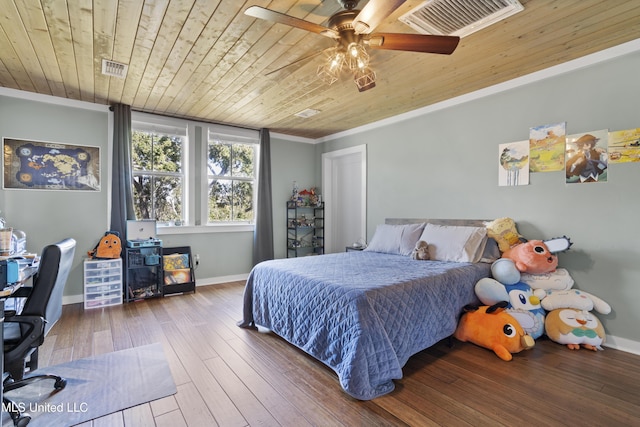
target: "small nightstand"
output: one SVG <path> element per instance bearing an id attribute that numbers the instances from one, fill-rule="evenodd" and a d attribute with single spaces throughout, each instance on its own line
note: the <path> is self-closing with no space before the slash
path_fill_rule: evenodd
<path id="1" fill-rule="evenodd" d="M 361 251 L 365 249 L 365 246 L 356 247 L 352 246 L 346 246 L 345 250 L 346 252 L 353 251 Z"/>

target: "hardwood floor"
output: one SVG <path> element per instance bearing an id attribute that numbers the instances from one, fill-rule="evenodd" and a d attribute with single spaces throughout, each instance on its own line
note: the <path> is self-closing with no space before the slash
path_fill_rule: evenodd
<path id="1" fill-rule="evenodd" d="M 162 342 L 178 391 L 175 395 L 94 420 L 81 426 L 160 426 L 306 426 L 385 426 L 584 425 L 623 426 L 640 425 L 640 356 L 609 349 L 601 352 L 575 351 L 541 338 L 533 349 L 516 355 L 511 362 L 504 362 L 488 350 L 466 343 L 455 342 L 451 349 L 445 341 L 412 357 L 404 368 L 404 378 L 396 382 L 396 391 L 371 401 L 356 401 L 343 392 L 333 371 L 272 334 L 240 329 L 234 323 L 240 319 L 243 283 L 235 282 L 221 285 L 199 287 L 196 293 L 137 302 L 105 309 L 83 310 L 81 303 L 64 306 L 62 319 L 52 329 L 40 351 L 40 368 L 94 355 L 157 342 Z"/>

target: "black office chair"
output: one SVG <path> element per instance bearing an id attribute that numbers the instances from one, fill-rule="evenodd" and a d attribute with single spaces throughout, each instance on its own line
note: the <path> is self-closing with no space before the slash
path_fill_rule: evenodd
<path id="1" fill-rule="evenodd" d="M 33 286 L 19 289 L 12 297 L 17 298 L 27 298 L 19 315 L 14 311 L 6 311 L 4 325 L 4 374 L 8 374 L 3 381 L 3 391 L 8 392 L 42 379 L 51 379 L 55 381 L 54 388 L 57 392 L 66 386 L 66 379 L 53 375 L 38 375 L 25 377 L 25 373 L 36 370 L 38 366 L 38 350 L 48 332 L 59 319 L 62 313 L 62 295 L 72 264 L 76 243 L 74 239 L 68 238 L 55 244 L 48 245 L 43 249 L 38 270 L 32 281 Z M 16 426 L 26 426 L 31 418 L 28 414 L 18 412 L 19 405 L 15 405 L 3 395 L 3 402 Z"/>

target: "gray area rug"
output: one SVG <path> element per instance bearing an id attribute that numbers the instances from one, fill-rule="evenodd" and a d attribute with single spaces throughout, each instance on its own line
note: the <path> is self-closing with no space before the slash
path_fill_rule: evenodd
<path id="1" fill-rule="evenodd" d="M 46 426 L 70 426 L 100 417 L 108 414 L 171 395 L 176 393 L 176 387 L 161 344 L 153 344 L 105 354 L 36 370 L 33 374 L 43 373 L 59 375 L 67 379 L 67 386 L 62 390 L 53 394 L 53 381 L 43 380 L 5 394 L 17 403 L 23 405 L 32 418 L 29 427 Z M 8 413 L 2 411 L 2 427 L 13 425 Z"/>

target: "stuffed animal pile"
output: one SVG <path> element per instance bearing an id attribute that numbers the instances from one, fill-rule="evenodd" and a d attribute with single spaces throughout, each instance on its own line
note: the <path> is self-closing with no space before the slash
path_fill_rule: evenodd
<path id="1" fill-rule="evenodd" d="M 504 312 L 515 319 L 526 335 L 536 339 L 545 334 L 553 341 L 565 345 L 570 349 L 586 348 L 594 351 L 601 350 L 606 336 L 602 324 L 592 311 L 604 314 L 610 313 L 611 307 L 603 300 L 586 292 L 572 288 L 574 281 L 566 269 L 558 267 L 557 253 L 569 249 L 571 245 L 570 238 L 564 237 L 545 241 L 539 240 L 525 241 L 518 232 L 514 221 L 509 218 L 501 218 L 486 224 L 488 236 L 495 239 L 503 256 L 491 265 L 492 277 L 482 279 L 476 283 L 475 289 L 476 295 L 482 304 L 490 307 L 501 303 L 506 304 Z M 491 349 L 490 345 L 478 344 Z"/>

